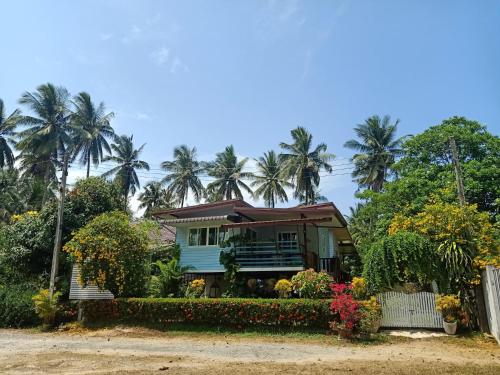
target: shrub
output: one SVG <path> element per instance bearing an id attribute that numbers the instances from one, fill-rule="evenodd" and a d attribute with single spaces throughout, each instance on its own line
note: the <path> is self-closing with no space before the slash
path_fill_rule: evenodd
<path id="1" fill-rule="evenodd" d="M 328 298 L 330 295 L 330 284 L 332 283 L 332 279 L 326 272 L 317 272 L 312 269 L 307 269 L 309 270 L 302 271 L 293 276 L 291 280 L 293 289 L 296 292 L 303 298 Z"/>
<path id="2" fill-rule="evenodd" d="M 205 280 L 203 279 L 196 279 L 191 281 L 188 286 L 186 290 L 185 294 L 187 298 L 197 298 L 201 297 L 205 290 Z"/>
<path id="3" fill-rule="evenodd" d="M 101 289 L 108 289 L 116 296 L 140 296 L 144 294 L 148 272 L 147 262 L 149 240 L 147 234 L 138 226 L 132 226 L 126 213 L 116 211 L 98 216 L 74 235 L 73 239 L 64 246 L 64 251 L 68 252 L 74 258 L 75 262 L 80 268 L 81 281 L 84 285 L 95 284 Z"/>
<path id="4" fill-rule="evenodd" d="M 190 267 L 180 265 L 179 259 L 173 258 L 166 264 L 160 261 L 154 263 L 158 271 L 157 274 L 151 277 L 149 293 L 153 297 L 174 297 L 179 295 L 182 278 L 184 272 L 188 271 Z"/>
<path id="5" fill-rule="evenodd" d="M 35 307 L 31 297 L 36 293 L 36 289 L 32 285 L 26 284 L 20 284 L 18 285 L 0 286 L 0 327 L 13 327 L 18 328 L 23 327 L 34 326 L 39 323 L 39 319 L 35 311 Z"/>
<path id="6" fill-rule="evenodd" d="M 32 299 L 35 305 L 35 310 L 37 314 L 42 320 L 44 324 L 49 325 L 53 325 L 56 317 L 56 315 L 59 309 L 58 304 L 58 300 L 61 294 L 60 292 L 56 292 L 51 297 L 48 289 L 41 289 L 40 292 L 33 296 Z"/>
<path id="7" fill-rule="evenodd" d="M 436 271 L 439 261 L 434 248 L 428 239 L 416 233 L 402 231 L 374 242 L 367 252 L 364 258 L 364 263 L 363 276 L 366 280 L 368 292 L 372 294 L 388 289 L 392 289 L 397 283 L 412 282 L 416 282 L 420 285 L 425 285 L 440 275 Z"/>
<path id="8" fill-rule="evenodd" d="M 360 300 L 365 298 L 367 294 L 366 283 L 365 279 L 361 277 L 354 277 L 351 282 L 352 288 L 352 293 L 355 299 Z"/>
<path id="9" fill-rule="evenodd" d="M 132 298 L 103 301 L 82 301 L 86 321 L 91 323 L 102 322 L 110 322 L 167 326 L 171 323 L 184 323 L 188 324 L 233 327 L 239 328 L 251 326 L 272 327 L 304 327 L 327 328 L 329 322 L 332 318 L 329 308 L 329 301 L 321 300 L 288 299 L 284 300 L 268 299 L 204 299 L 175 298 L 161 299 L 149 299 Z"/>
<path id="10" fill-rule="evenodd" d="M 351 286 L 347 286 L 346 284 L 333 284 L 331 288 L 333 292 L 333 300 L 330 306 L 331 311 L 339 317 L 339 322 L 333 322 L 330 326 L 335 329 L 353 330 L 361 318 L 359 302 L 355 301 L 351 293 Z"/>
<path id="11" fill-rule="evenodd" d="M 289 298 L 292 290 L 292 284 L 289 280 L 285 279 L 281 279 L 275 284 L 274 289 L 274 290 L 278 292 L 280 298 Z"/>
<path id="12" fill-rule="evenodd" d="M 377 301 L 376 297 L 372 296 L 369 300 L 359 301 L 361 317 L 359 324 L 359 328 L 361 332 L 369 332 L 376 331 L 379 322 L 382 317 L 382 309 L 381 305 Z"/>
<path id="13" fill-rule="evenodd" d="M 441 295 L 436 297 L 436 310 L 440 312 L 446 322 L 454 322 L 458 321 L 461 316 L 461 303 L 459 297 L 455 295 Z"/>

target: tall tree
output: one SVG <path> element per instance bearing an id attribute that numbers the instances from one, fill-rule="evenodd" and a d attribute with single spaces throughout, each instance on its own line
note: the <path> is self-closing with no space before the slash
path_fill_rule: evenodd
<path id="1" fill-rule="evenodd" d="M 401 145 L 404 138 L 396 138 L 396 133 L 399 120 L 392 124 L 390 122 L 390 116 L 385 115 L 382 119 L 375 115 L 370 117 L 362 124 L 357 125 L 354 129 L 359 141 L 353 139 L 346 142 L 344 146 L 345 147 L 358 151 L 352 158 L 355 166 L 352 176 L 359 185 L 363 187 L 367 187 L 376 192 L 381 191 L 386 180 L 390 168 L 394 163 L 397 156 L 401 155 Z"/>
<path id="2" fill-rule="evenodd" d="M 80 163 L 87 166 L 86 177 L 88 178 L 90 174 L 90 166 L 91 162 L 96 166 L 104 159 L 104 151 L 111 155 L 111 149 L 106 138 L 112 138 L 115 136 L 114 131 L 110 124 L 110 120 L 115 116 L 113 112 L 106 113 L 104 102 L 102 102 L 97 106 L 93 103 L 89 94 L 85 92 L 81 92 L 73 99 L 73 104 L 75 108 L 72 118 L 73 124 L 77 127 L 83 129 L 78 140 L 76 142 L 76 148 L 74 156 L 80 155 Z"/>
<path id="3" fill-rule="evenodd" d="M 69 93 L 65 88 L 53 86 L 50 82 L 39 86 L 34 92 L 25 92 L 19 101 L 20 104 L 27 106 L 33 115 L 23 116 L 19 122 L 27 128 L 18 133 L 20 140 L 16 145 L 21 151 L 20 159 L 23 159 L 27 154 L 32 162 L 38 164 L 43 171 L 46 190 L 43 201 L 45 202 L 49 192 L 50 180 L 55 179 L 54 166 L 59 164 L 65 155 L 68 144 L 72 144 L 76 134 L 69 121 L 71 113 L 68 107 Z"/>
<path id="4" fill-rule="evenodd" d="M 251 186 L 257 188 L 253 194 L 257 197 L 263 197 L 266 207 L 275 207 L 276 202 L 287 202 L 288 198 L 285 189 L 294 187 L 283 175 L 284 167 L 282 158 L 278 156 L 273 150 L 263 154 L 265 155 L 257 159 L 256 158 L 258 173 L 252 177 L 253 181 Z"/>
<path id="5" fill-rule="evenodd" d="M 285 167 L 284 172 L 287 177 L 291 178 L 295 185 L 295 198 L 299 198 L 303 195 L 303 202 L 307 205 L 317 200 L 316 191 L 319 186 L 320 180 L 320 171 L 323 170 L 332 173 L 332 167 L 328 162 L 334 158 L 334 154 L 327 153 L 327 145 L 324 143 L 320 143 L 313 150 L 312 141 L 312 136 L 304 127 L 298 127 L 290 132 L 294 143 L 289 144 L 282 142 L 279 146 L 285 151 L 280 155 L 283 158 Z"/>
<path id="6" fill-rule="evenodd" d="M 168 190 L 171 195 L 175 196 L 180 203 L 183 208 L 186 198 L 187 200 L 190 188 L 197 203 L 205 194 L 205 190 L 199 176 L 204 171 L 204 163 L 197 160 L 197 152 L 195 148 L 190 149 L 187 145 L 182 145 L 174 149 L 174 160 L 161 162 L 161 167 L 169 173 L 161 182 L 168 184 Z"/>
<path id="7" fill-rule="evenodd" d="M 144 216 L 146 217 L 150 217 L 153 211 L 157 209 L 168 208 L 172 208 L 176 206 L 176 202 L 174 197 L 167 189 L 163 188 L 162 183 L 157 181 L 152 181 L 145 185 L 144 191 L 140 193 L 139 198 L 140 203 L 139 208 L 141 209 L 145 209 Z"/>
<path id="8" fill-rule="evenodd" d="M 137 175 L 136 170 L 149 170 L 150 168 L 148 163 L 139 159 L 139 157 L 145 145 L 145 143 L 137 149 L 134 148 L 133 139 L 133 135 L 129 137 L 125 135 L 116 138 L 116 143 L 111 145 L 115 155 L 106 156 L 102 161 L 111 161 L 119 165 L 104 173 L 103 177 L 115 175 L 115 179 L 121 186 L 125 198 L 128 198 L 130 192 L 133 196 L 135 194 L 136 190 L 140 188 L 140 183 Z"/>
<path id="9" fill-rule="evenodd" d="M 242 189 L 244 190 L 253 196 L 253 193 L 250 187 L 241 180 L 252 178 L 252 173 L 242 171 L 249 158 L 245 158 L 239 161 L 235 153 L 233 145 L 226 147 L 224 151 L 216 154 L 216 158 L 215 161 L 207 163 L 207 171 L 210 176 L 216 179 L 207 186 L 207 190 L 211 199 L 209 200 L 222 199 L 228 200 L 234 198 L 243 199 Z"/>
<path id="10" fill-rule="evenodd" d="M 5 112 L 4 102 L 0 99 L 0 168 L 7 167 L 12 168 L 14 164 L 14 157 L 13 152 L 10 146 L 12 144 L 14 144 L 13 135 L 14 137 L 14 131 L 21 118 L 21 113 L 19 109 L 14 110 L 8 117 Z"/>

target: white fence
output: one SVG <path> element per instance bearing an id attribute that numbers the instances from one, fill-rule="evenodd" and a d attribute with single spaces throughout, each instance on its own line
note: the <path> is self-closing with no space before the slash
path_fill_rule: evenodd
<path id="1" fill-rule="evenodd" d="M 423 292 L 411 294 L 407 294 L 399 292 L 386 292 L 377 295 L 377 299 L 382 306 L 382 320 L 381 327 L 408 328 L 443 328 L 442 316 L 435 310 L 435 302 L 436 294 L 427 292 Z"/>
<path id="2" fill-rule="evenodd" d="M 486 270 L 483 273 L 482 277 L 484 296 L 487 314 L 489 328 L 491 333 L 500 344 L 500 268 L 495 268 L 491 266 L 487 266 Z"/>

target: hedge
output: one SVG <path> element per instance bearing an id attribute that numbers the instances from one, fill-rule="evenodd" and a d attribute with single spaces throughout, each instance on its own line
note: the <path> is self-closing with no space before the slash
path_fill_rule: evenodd
<path id="1" fill-rule="evenodd" d="M 202 298 L 198 299 L 180 298 L 130 298 L 99 301 L 88 301 L 82 302 L 85 320 L 90 323 L 116 323 L 156 325 L 167 325 L 171 323 L 183 323 L 195 325 L 204 325 L 242 328 L 247 326 L 274 327 L 295 327 L 328 328 L 328 324 L 333 318 L 329 308 L 331 300 L 283 299 L 238 299 L 234 298 L 212 299 Z"/>

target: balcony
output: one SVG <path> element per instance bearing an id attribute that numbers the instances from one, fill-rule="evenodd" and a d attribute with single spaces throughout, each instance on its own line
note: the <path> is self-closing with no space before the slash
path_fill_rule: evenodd
<path id="1" fill-rule="evenodd" d="M 256 241 L 243 243 L 235 246 L 236 255 L 236 259 L 243 271 L 282 270 L 288 270 L 293 271 L 304 269 L 304 263 L 302 250 L 297 241 L 281 241 L 277 242 L 271 241 Z"/>

